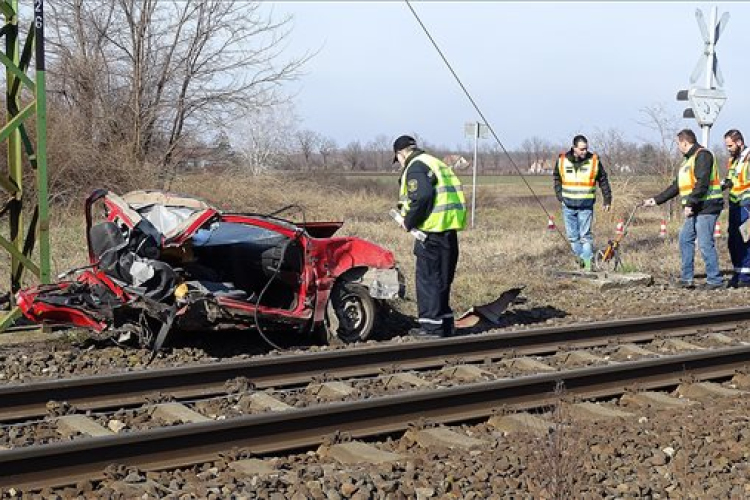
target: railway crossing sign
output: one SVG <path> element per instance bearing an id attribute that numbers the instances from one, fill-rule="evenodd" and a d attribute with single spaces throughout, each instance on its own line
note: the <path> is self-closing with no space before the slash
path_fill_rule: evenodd
<path id="1" fill-rule="evenodd" d="M 711 19 L 708 25 L 701 10 L 697 9 L 695 15 L 704 45 L 703 53 L 700 57 L 690 77 L 691 88 L 687 90 L 680 90 L 677 95 L 677 101 L 689 101 L 691 106 L 685 110 L 683 116 L 687 118 L 695 118 L 703 131 L 702 144 L 709 145 L 710 128 L 715 122 L 727 98 L 726 94 L 720 87 L 724 84 L 724 79 L 719 68 L 715 47 L 721 34 L 727 26 L 730 15 L 725 12 L 717 22 L 717 8 L 713 7 L 711 15 Z M 706 76 L 704 86 L 695 85 L 702 75 Z"/>
<path id="2" fill-rule="evenodd" d="M 721 18 L 713 27 L 713 37 L 712 37 L 704 18 L 702 11 L 696 8 L 696 18 L 704 43 L 704 52 L 700 57 L 690 77 L 690 83 L 695 84 L 707 68 L 711 68 L 712 73 L 718 86 L 722 86 L 724 82 L 723 76 L 720 70 L 717 57 L 715 51 L 715 46 L 720 36 L 727 24 L 730 16 L 728 12 L 724 13 Z"/>

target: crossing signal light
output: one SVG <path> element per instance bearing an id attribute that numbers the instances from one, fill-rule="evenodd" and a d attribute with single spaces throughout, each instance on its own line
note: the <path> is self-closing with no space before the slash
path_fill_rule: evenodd
<path id="1" fill-rule="evenodd" d="M 685 89 L 683 90 L 679 90 L 676 97 L 677 101 L 689 101 L 689 90 Z M 692 108 L 688 107 L 683 112 L 683 118 L 695 118 L 694 112 Z"/>

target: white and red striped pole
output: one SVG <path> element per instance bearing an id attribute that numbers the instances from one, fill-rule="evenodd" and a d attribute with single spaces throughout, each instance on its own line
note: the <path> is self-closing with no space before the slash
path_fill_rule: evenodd
<path id="1" fill-rule="evenodd" d="M 624 234 L 624 222 L 625 221 L 621 220 L 617 223 L 616 228 L 616 235 L 619 236 L 623 236 Z"/>

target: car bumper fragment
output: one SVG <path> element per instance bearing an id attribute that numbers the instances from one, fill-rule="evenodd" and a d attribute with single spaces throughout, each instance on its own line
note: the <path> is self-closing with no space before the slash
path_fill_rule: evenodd
<path id="1" fill-rule="evenodd" d="M 364 278 L 365 284 L 367 284 L 370 294 L 373 298 L 387 300 L 398 298 L 403 298 L 405 293 L 405 285 L 403 276 L 397 268 L 389 269 L 369 269 Z"/>

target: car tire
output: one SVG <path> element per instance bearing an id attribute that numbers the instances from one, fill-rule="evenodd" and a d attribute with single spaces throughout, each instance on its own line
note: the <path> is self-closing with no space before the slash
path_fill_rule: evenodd
<path id="1" fill-rule="evenodd" d="M 326 310 L 325 325 L 327 340 L 329 344 L 351 343 L 368 340 L 372 337 L 377 319 L 378 305 L 375 299 L 371 297 L 368 288 L 360 284 L 345 282 L 340 282 L 335 284 L 331 292 Z"/>

